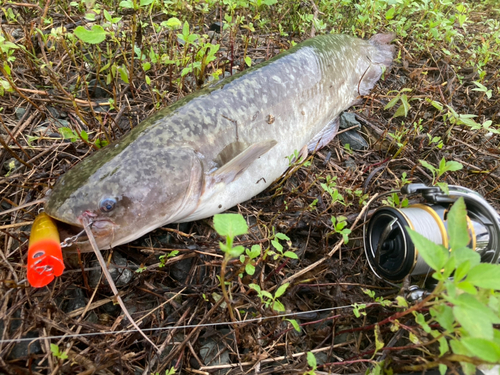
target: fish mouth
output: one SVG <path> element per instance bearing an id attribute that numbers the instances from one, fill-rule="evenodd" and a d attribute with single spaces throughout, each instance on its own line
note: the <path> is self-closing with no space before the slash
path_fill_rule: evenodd
<path id="1" fill-rule="evenodd" d="M 85 233 L 83 225 L 81 224 L 72 223 L 72 224 L 53 218 L 55 220 L 61 240 L 61 244 L 67 244 L 63 245 L 65 253 L 82 252 L 92 252 L 93 250 L 88 237 L 87 233 Z M 117 225 L 112 221 L 108 219 L 93 219 L 91 226 L 92 233 L 100 249 L 107 237 L 112 238 L 113 232 Z"/>

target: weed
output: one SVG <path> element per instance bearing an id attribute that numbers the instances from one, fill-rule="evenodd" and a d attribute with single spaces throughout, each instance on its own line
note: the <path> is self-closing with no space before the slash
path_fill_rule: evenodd
<path id="1" fill-rule="evenodd" d="M 271 307 L 274 310 L 278 312 L 285 312 L 285 306 L 277 299 L 285 293 L 290 283 L 287 283 L 280 286 L 275 292 L 274 296 L 270 293 L 264 290 L 262 290 L 260 286 L 256 284 L 249 284 L 249 287 L 256 291 L 258 296 L 260 299 L 262 304 L 267 308 Z"/>
<path id="2" fill-rule="evenodd" d="M 444 192 L 448 194 L 449 190 L 447 184 L 442 182 L 437 182 L 443 175 L 445 173 L 449 171 L 456 171 L 460 170 L 464 167 L 461 163 L 454 161 L 446 161 L 444 157 L 443 157 L 440 162 L 437 168 L 432 165 L 424 160 L 419 160 L 421 164 L 431 172 L 433 176 L 432 184 L 440 187 Z"/>
<path id="3" fill-rule="evenodd" d="M 159 256 L 159 262 L 158 266 L 161 268 L 165 266 L 168 259 L 168 258 L 175 257 L 179 252 L 178 250 L 175 250 L 171 251 L 167 254 L 166 254 Z"/>
<path id="4" fill-rule="evenodd" d="M 52 343 L 50 344 L 50 348 L 52 355 L 56 358 L 57 358 L 62 361 L 63 361 L 68 358 L 67 354 L 65 352 L 61 351 L 58 345 Z"/>

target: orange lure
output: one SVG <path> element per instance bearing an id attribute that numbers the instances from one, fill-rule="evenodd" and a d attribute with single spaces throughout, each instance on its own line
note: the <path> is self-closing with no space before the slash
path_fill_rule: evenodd
<path id="1" fill-rule="evenodd" d="M 42 212 L 36 218 L 32 226 L 29 242 L 27 268 L 27 278 L 31 286 L 39 288 L 48 285 L 56 276 L 60 276 L 63 272 L 65 267 L 63 261 L 62 253 L 58 231 L 53 219 L 49 217 L 46 213 Z"/>

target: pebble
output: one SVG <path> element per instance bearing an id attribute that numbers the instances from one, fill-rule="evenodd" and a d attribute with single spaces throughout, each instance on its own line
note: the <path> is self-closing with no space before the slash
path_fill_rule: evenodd
<path id="1" fill-rule="evenodd" d="M 220 350 L 226 348 L 221 344 L 214 340 L 210 339 L 201 347 L 199 352 L 200 358 L 206 366 L 224 365 L 230 363 L 230 358 L 228 350 L 224 350 L 222 353 L 218 354 Z M 221 369 L 213 373 L 215 374 L 222 375 L 227 373 L 231 369 Z"/>
<path id="2" fill-rule="evenodd" d="M 113 252 L 112 260 L 108 268 L 110 274 L 117 287 L 123 286 L 129 283 L 133 279 L 134 273 L 131 269 L 127 268 L 130 264 L 124 257 L 117 252 Z M 93 288 L 97 286 L 101 277 L 102 271 L 97 260 L 92 263 L 92 267 L 97 269 L 91 270 L 89 274 L 89 285 Z M 103 274 L 102 281 L 105 285 L 109 285 Z"/>
<path id="3" fill-rule="evenodd" d="M 340 119 L 340 123 L 339 125 L 340 129 L 347 129 L 355 126 L 359 129 L 361 129 L 361 125 L 357 120 L 354 113 L 349 112 L 345 112 L 341 114 Z"/>
<path id="4" fill-rule="evenodd" d="M 342 145 L 344 145 L 349 144 L 352 150 L 364 150 L 368 149 L 369 145 L 368 144 L 362 136 L 355 130 L 351 130 L 340 134 L 339 139 Z"/>
<path id="5" fill-rule="evenodd" d="M 26 111 L 26 109 L 22 107 L 17 107 L 15 111 L 15 115 L 18 120 L 22 120 L 20 119 L 25 115 Z"/>

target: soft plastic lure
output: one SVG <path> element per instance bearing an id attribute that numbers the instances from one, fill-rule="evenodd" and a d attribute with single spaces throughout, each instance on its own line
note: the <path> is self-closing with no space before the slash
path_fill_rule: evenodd
<path id="1" fill-rule="evenodd" d="M 63 272 L 65 267 L 63 261 L 62 252 L 59 235 L 56 225 L 53 219 L 49 217 L 46 213 L 42 212 L 36 218 L 32 226 L 29 242 L 27 268 L 28 266 L 27 275 L 28 281 L 31 286 L 39 288 L 48 285 L 56 276 L 60 276 Z"/>

